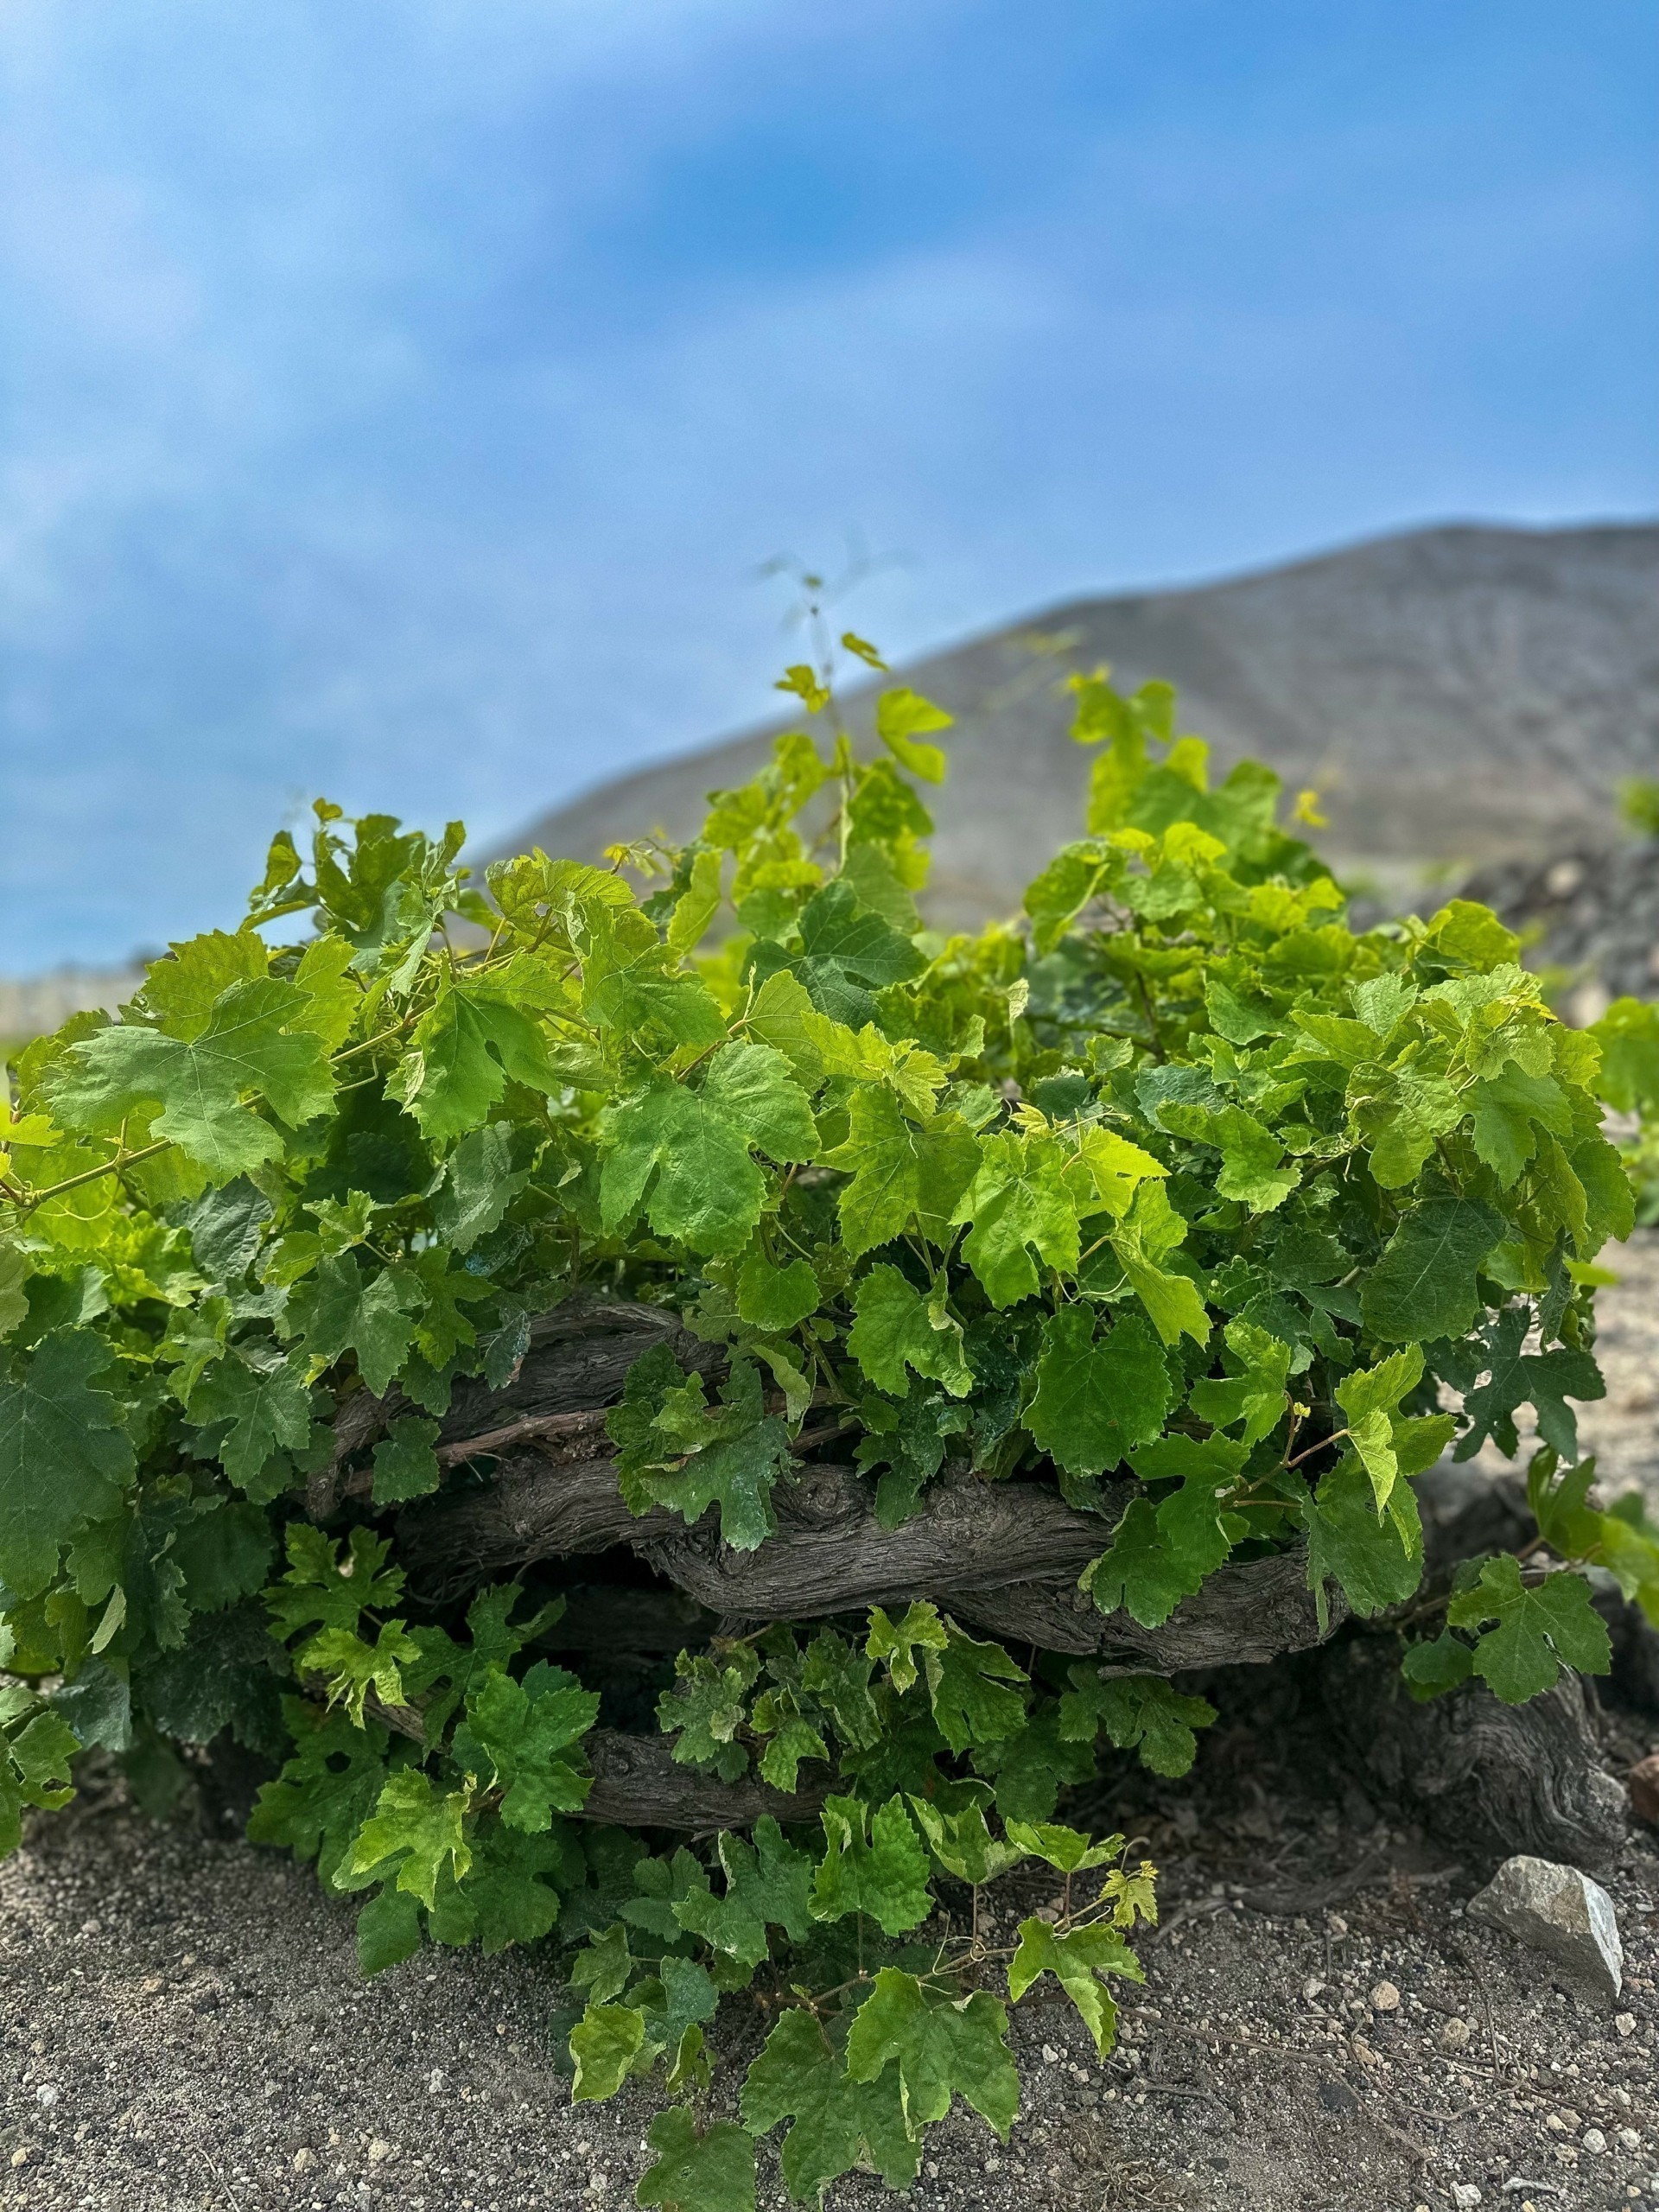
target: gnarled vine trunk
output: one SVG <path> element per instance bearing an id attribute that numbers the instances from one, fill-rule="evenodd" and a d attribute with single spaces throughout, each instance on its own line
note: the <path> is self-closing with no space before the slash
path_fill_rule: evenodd
<path id="1" fill-rule="evenodd" d="M 1103 1616 L 1077 1585 L 1079 1573 L 1103 1549 L 1132 1484 L 1107 1486 L 1107 1517 L 1075 1510 L 1042 1480 L 988 1481 L 963 1469 L 947 1470 L 899 1529 L 880 1526 L 870 1479 L 823 1452 L 847 1448 L 844 1434 L 815 1446 L 808 1428 L 795 1471 L 773 1492 L 777 1532 L 752 1552 L 723 1544 L 712 1512 L 693 1528 L 664 1508 L 635 1516 L 623 1501 L 603 1421 L 635 1358 L 666 1341 L 686 1369 L 709 1372 L 721 1357 L 663 1309 L 597 1300 L 570 1303 L 537 1319 L 517 1375 L 498 1391 L 475 1380 L 459 1384 L 439 1429 L 444 1488 L 397 1516 L 397 1554 L 416 1596 L 450 1602 L 529 1567 L 620 1554 L 653 1583 L 622 1592 L 583 1591 L 559 1630 L 564 1649 L 660 1653 L 770 1620 L 805 1621 L 929 1598 L 978 1630 L 1059 1653 L 1095 1657 L 1107 1672 L 1161 1673 L 1266 1660 L 1319 1643 L 1344 1613 L 1339 1596 L 1322 1630 L 1299 1552 L 1228 1565 L 1155 1629 L 1122 1611 Z M 755 1783 L 724 1784 L 673 1764 L 661 1740 L 601 1731 L 594 1735 L 590 1817 L 697 1829 L 744 1823 L 767 1811 L 797 1818 L 816 1808 L 810 1792 L 791 1800 Z M 396 1391 L 382 1401 L 359 1392 L 340 1408 L 334 1467 L 312 1487 L 311 1510 L 318 1518 L 368 1490 L 367 1451 L 391 1421 L 410 1409 Z"/>

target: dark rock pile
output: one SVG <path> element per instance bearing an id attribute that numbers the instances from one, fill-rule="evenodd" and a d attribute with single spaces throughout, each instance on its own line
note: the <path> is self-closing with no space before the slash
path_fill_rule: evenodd
<path id="1" fill-rule="evenodd" d="M 1566 971 L 1572 979 L 1567 1010 L 1573 1020 L 1594 1020 L 1609 999 L 1627 995 L 1646 999 L 1659 997 L 1659 838 L 1615 845 L 1573 847 L 1541 861 L 1516 859 L 1480 870 L 1461 887 L 1461 894 L 1492 906 L 1527 941 L 1527 960 L 1535 968 Z"/>

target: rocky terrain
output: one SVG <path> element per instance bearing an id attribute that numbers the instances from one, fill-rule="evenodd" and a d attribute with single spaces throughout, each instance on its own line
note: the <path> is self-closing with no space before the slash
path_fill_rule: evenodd
<path id="1" fill-rule="evenodd" d="M 1567 1017 L 1582 1024 L 1598 1019 L 1611 998 L 1627 995 L 1646 999 L 1659 995 L 1659 839 L 1630 839 L 1559 849 L 1542 859 L 1519 858 L 1478 871 L 1462 887 L 1463 894 L 1491 906 L 1527 940 L 1527 960 L 1558 982 Z"/>
<path id="2" fill-rule="evenodd" d="M 1178 685 L 1182 726 L 1210 739 L 1222 769 L 1248 753 L 1273 764 L 1292 790 L 1317 787 L 1331 820 L 1320 842 L 1340 870 L 1400 899 L 1497 861 L 1552 854 L 1573 838 L 1593 845 L 1614 835 L 1618 784 L 1659 771 L 1659 526 L 1552 531 L 1465 527 L 1415 531 L 1258 575 L 1192 589 L 1077 600 L 894 672 L 954 712 L 950 778 L 939 794 L 931 916 L 940 926 L 966 926 L 1015 908 L 1025 884 L 1060 842 L 1078 834 L 1087 765 L 1070 741 L 1065 673 L 1109 662 L 1126 689 L 1156 676 Z M 528 823 L 511 847 L 586 855 L 661 827 L 682 837 L 699 823 L 707 790 L 743 780 L 763 763 L 776 725 L 616 779 Z M 851 726 L 866 730 L 874 683 L 849 693 Z"/>
<path id="3" fill-rule="evenodd" d="M 1473 868 L 1499 868 L 1492 895 L 1539 913 L 1554 931 L 1545 957 L 1573 969 L 1608 958 L 1619 978 L 1643 971 L 1655 940 L 1627 926 L 1623 894 L 1629 877 L 1644 917 L 1656 904 L 1651 857 L 1604 857 L 1618 842 L 1615 796 L 1625 779 L 1659 774 L 1659 525 L 1532 531 L 1470 526 L 1419 530 L 1255 575 L 1193 588 L 1077 599 L 894 671 L 953 711 L 950 778 L 933 802 L 939 825 L 928 915 L 938 926 L 969 926 L 1016 909 L 1026 883 L 1060 843 L 1080 833 L 1088 761 L 1069 741 L 1068 673 L 1108 663 L 1126 689 L 1158 677 L 1178 685 L 1182 726 L 1211 740 L 1220 770 L 1248 753 L 1275 766 L 1291 791 L 1317 789 L 1330 822 L 1319 840 L 1336 868 L 1383 910 L 1435 902 Z M 766 728 L 617 777 L 536 817 L 505 849 L 586 855 L 659 829 L 683 837 L 700 823 L 708 790 L 744 780 L 763 764 L 783 717 Z M 0 982 L 0 1042 L 51 1028 L 79 1006 L 116 1006 L 136 980 L 128 969 Z M 872 680 L 847 691 L 849 727 L 868 740 Z M 1591 920 L 1574 907 L 1612 886 Z"/>
<path id="4" fill-rule="evenodd" d="M 1141 1837 L 1162 1871 L 1163 1923 L 1142 1944 L 1147 1985 L 1127 1993 L 1120 2049 L 1102 2066 L 1069 2005 L 1026 2004 L 1014 2016 L 1027 2108 L 1007 2147 L 962 2110 L 938 2131 L 910 2203 L 924 2212 L 1464 2212 L 1477 2205 L 1559 2212 L 1659 2206 L 1659 1837 L 1643 1828 L 1600 1874 L 1617 1904 L 1626 1960 L 1623 1992 L 1611 2002 L 1466 1910 L 1492 1865 L 1445 1824 L 1433 1834 L 1370 1797 L 1330 1756 L 1329 1726 L 1300 1662 L 1207 1681 L 1223 1713 L 1191 1777 L 1168 1783 L 1128 1766 L 1077 1813 Z M 303 2212 L 378 2205 L 407 2212 L 607 2212 L 630 2203 L 654 2096 L 637 2087 L 613 2104 L 572 2107 L 547 2035 L 555 1994 L 535 1954 L 425 1953 L 365 1986 L 354 1978 L 349 1911 L 323 1897 L 308 1870 L 202 1828 L 200 1813 L 156 1827 L 106 1785 L 67 1815 L 36 1821 L 22 1852 L 0 1866 L 0 2212 Z M 1580 1414 L 1611 1493 L 1637 1483 L 1659 1507 L 1659 1233 L 1645 1231 L 1609 1258 L 1622 1281 L 1603 1294 L 1599 1349 L 1609 1394 Z M 1659 1714 L 1607 1697 L 1595 1721 L 1610 1770 L 1621 1773 L 1659 1745 Z M 715 2098 L 728 2096 L 763 2024 L 741 2015 L 725 2028 Z M 830 2202 L 864 2212 L 892 2202 L 874 2181 L 849 2179 Z M 999 1903 L 1009 1919 L 1046 1902 L 1037 1876 Z M 762 2203 L 784 2206 L 772 2151 L 762 2152 Z"/>

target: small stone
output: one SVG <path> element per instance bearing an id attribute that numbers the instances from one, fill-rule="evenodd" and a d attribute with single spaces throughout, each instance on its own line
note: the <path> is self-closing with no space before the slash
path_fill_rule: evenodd
<path id="1" fill-rule="evenodd" d="M 1326 2109 L 1336 2113 L 1349 2113 L 1357 2109 L 1358 2100 L 1355 2093 L 1345 2082 L 1333 2079 L 1321 2081 L 1319 2089 L 1320 2101 Z"/>
<path id="2" fill-rule="evenodd" d="M 384 2163 L 393 2156 L 393 2145 L 384 2139 L 374 2138 L 368 2146 L 367 2155 L 370 2164 L 376 2164 Z"/>
<path id="3" fill-rule="evenodd" d="M 1547 2115 L 1545 2124 L 1548 2130 L 1553 2133 L 1559 2133 L 1565 2132 L 1567 2125 L 1560 2114 L 1552 2112 Z"/>
<path id="4" fill-rule="evenodd" d="M 1599 2128 L 1591 2126 L 1585 2131 L 1581 2139 L 1582 2147 L 1593 2155 L 1604 2154 L 1608 2148 L 1605 2136 Z"/>
<path id="5" fill-rule="evenodd" d="M 1318 1998 L 1326 1986 L 1325 1981 L 1315 1975 L 1309 1975 L 1304 1982 L 1302 1993 L 1304 1999 L 1310 2001 Z"/>
<path id="6" fill-rule="evenodd" d="M 293 2153 L 292 2164 L 296 2171 L 302 2172 L 309 2171 L 317 2164 L 316 2153 L 308 2146 L 302 2146 Z"/>
<path id="7" fill-rule="evenodd" d="M 1450 2192 L 1453 2204 L 1459 2209 L 1459 2212 L 1471 2212 L 1482 2202 L 1482 2192 L 1478 2185 L 1471 2183 L 1452 2183 Z"/>
<path id="8" fill-rule="evenodd" d="M 1462 2049 L 1470 2042 L 1471 2030 L 1468 2023 L 1459 2017 L 1452 2016 L 1446 2020 L 1440 2031 L 1440 2039 L 1450 2049 Z"/>
<path id="9" fill-rule="evenodd" d="M 1659 1826 L 1659 1752 L 1655 1752 L 1644 1758 L 1630 1770 L 1626 1779 L 1633 1812 L 1639 1820 L 1650 1825 Z"/>
<path id="10" fill-rule="evenodd" d="M 1041 2048 L 1041 2056 L 1046 2064 L 1053 2065 L 1058 2063 L 1060 2059 L 1060 2052 L 1050 2044 L 1045 2044 Z"/>
<path id="11" fill-rule="evenodd" d="M 1401 1993 L 1395 1985 L 1385 1980 L 1376 1985 L 1370 1992 L 1370 2001 L 1373 2009 L 1381 2012 L 1390 2012 L 1398 2009 L 1401 2003 Z"/>
<path id="12" fill-rule="evenodd" d="M 15 2169 L 20 2168 L 28 2164 L 34 2154 L 30 2145 L 22 2145 L 11 2154 L 10 2165 Z"/>
<path id="13" fill-rule="evenodd" d="M 1627 2038 L 1635 2034 L 1637 2024 L 1634 2015 L 1628 2012 L 1623 2012 L 1616 2016 L 1613 2024 L 1618 2034 L 1622 2038 Z"/>
<path id="14" fill-rule="evenodd" d="M 1641 2139 L 1637 2131 L 1630 2127 L 1624 2127 L 1618 2131 L 1618 2139 L 1621 2147 L 1628 2152 L 1635 2152 L 1640 2146 Z"/>
<path id="15" fill-rule="evenodd" d="M 1468 1914 L 1501 1928 L 1518 1942 L 1552 1956 L 1587 1990 L 1608 2000 L 1617 1998 L 1623 1983 L 1623 1952 L 1614 1907 L 1606 1891 L 1576 1868 L 1523 1854 L 1505 1860 L 1490 1883 L 1468 1903 Z"/>
<path id="16" fill-rule="evenodd" d="M 43 2082 L 36 2088 L 35 2094 L 37 2103 L 48 2109 L 59 2103 L 60 2093 L 57 2086 Z"/>

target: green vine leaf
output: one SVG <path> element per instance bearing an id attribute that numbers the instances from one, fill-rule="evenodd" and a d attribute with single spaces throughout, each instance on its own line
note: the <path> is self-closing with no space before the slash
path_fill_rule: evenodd
<path id="1" fill-rule="evenodd" d="M 1018 1947 L 1007 1971 L 1010 1999 L 1018 2001 L 1044 1973 L 1052 1973 L 1071 1999 L 1090 2031 L 1100 2057 L 1106 2057 L 1116 2044 L 1117 2011 L 1104 1983 L 1110 1975 L 1143 1982 L 1144 1974 L 1116 1929 L 1098 1923 L 1061 1933 L 1046 1921 L 1033 1917 L 1020 1923 Z"/>
<path id="2" fill-rule="evenodd" d="M 906 2120 L 912 2131 L 944 2117 L 955 2095 L 961 2095 L 1006 2140 L 1019 2105 L 1018 2077 L 1007 2044 L 1007 2016 L 1004 2007 L 982 1990 L 960 2000 L 928 1989 L 918 1978 L 892 1967 L 882 1967 L 853 2021 L 848 2041 L 847 2071 L 855 2082 L 872 2082 L 889 2063 L 896 2063 Z"/>
<path id="3" fill-rule="evenodd" d="M 171 1140 L 216 1183 L 226 1182 L 283 1157 L 283 1136 L 245 1100 L 267 1105 L 277 1122 L 296 1129 L 327 1110 L 334 1096 L 334 1080 L 321 1039 L 306 1027 L 310 1002 L 293 984 L 268 979 L 235 982 L 218 995 L 202 1027 L 188 1039 L 136 1023 L 111 1024 L 74 1046 L 51 1090 L 52 1110 L 65 1128 L 112 1135 L 130 1117 L 148 1112 L 153 1138 Z"/>
<path id="4" fill-rule="evenodd" d="M 714 2122 L 700 2132 L 690 2111 L 679 2106 L 659 2113 L 647 2130 L 647 2141 L 658 2158 L 639 2183 L 635 2200 L 641 2207 L 660 2207 L 663 2212 L 753 2212 L 756 2202 L 753 2138 L 743 2128 L 728 2122 Z"/>
<path id="5" fill-rule="evenodd" d="M 968 1395 L 975 1380 L 964 1357 L 961 1325 L 939 1306 L 935 1306 L 897 1268 L 880 1262 L 860 1279 L 854 1294 L 855 1322 L 848 1335 L 848 1348 L 875 1389 L 902 1396 L 908 1389 L 906 1370 L 938 1382 L 957 1398 Z"/>
<path id="6" fill-rule="evenodd" d="M 1491 1208 L 1466 1198 L 1448 1196 L 1427 1198 L 1404 1216 L 1363 1287 L 1362 1309 L 1366 1326 L 1383 1343 L 1417 1343 L 1459 1335 L 1470 1326 L 1478 1308 L 1478 1271 L 1503 1235 L 1503 1221 Z"/>
<path id="7" fill-rule="evenodd" d="M 852 1259 L 889 1243 L 913 1224 L 920 1234 L 942 1249 L 950 1241 L 951 1216 L 979 1165 L 978 1142 L 955 1113 L 931 1115 L 916 1122 L 907 1119 L 893 1091 L 873 1085 L 855 1091 L 849 1103 L 849 1128 L 846 1141 L 823 1155 L 823 1165 L 848 1173 L 851 1179 L 839 1197 L 839 1215 L 844 1249 Z"/>
<path id="8" fill-rule="evenodd" d="M 885 2067 L 871 2082 L 854 2081 L 824 2026 L 804 2007 L 784 2012 L 747 2075 L 740 2097 L 743 2122 L 757 2137 L 787 2119 L 792 2122 L 782 2145 L 780 2164 L 785 2185 L 797 2202 L 821 2202 L 829 2185 L 866 2159 L 891 2189 L 908 2189 L 920 2170 L 923 2150 L 921 2137 L 908 2131 L 897 2068 Z"/>
<path id="9" fill-rule="evenodd" d="M 571 2092 L 573 2101 L 601 2101 L 613 2094 L 640 2063 L 650 2063 L 644 2012 L 635 2006 L 601 2003 L 589 2005 L 569 2036 L 569 2048 L 576 2066 Z"/>
<path id="10" fill-rule="evenodd" d="M 508 1827 L 531 1833 L 548 1830 L 554 1813 L 579 1812 L 591 1788 L 591 1777 L 572 1753 L 598 1718 L 599 1695 L 583 1689 L 575 1677 L 543 1660 L 517 1682 L 499 1667 L 491 1667 L 467 1693 L 465 1719 L 454 1732 L 450 1755 L 459 1770 L 501 1791 L 500 1818 Z"/>
<path id="11" fill-rule="evenodd" d="M 858 1912 L 868 1915 L 889 1936 L 898 1936 L 919 1923 L 931 1910 L 926 1855 L 900 1797 L 894 1796 L 873 1811 L 857 1798 L 830 1796 L 823 1808 L 822 1822 L 828 1848 L 812 1878 L 812 1912 L 821 1920 L 836 1921 Z"/>
<path id="12" fill-rule="evenodd" d="M 1096 1337 L 1095 1316 L 1088 1306 L 1075 1304 L 1064 1308 L 1045 1325 L 1034 1393 L 1026 1413 L 1026 1425 L 1037 1442 L 1068 1473 L 1094 1477 L 1118 1465 L 1136 1447 L 1159 1435 L 1174 1396 L 1161 1346 L 1143 1322 L 1133 1315 L 1119 1320 L 1103 1338 Z"/>
<path id="13" fill-rule="evenodd" d="M 1524 1584 L 1519 1562 L 1510 1554 L 1485 1560 L 1475 1586 L 1453 1597 L 1446 1612 L 1452 1628 L 1479 1629 L 1490 1621 L 1473 1649 L 1472 1668 L 1503 1702 L 1517 1705 L 1554 1686 L 1565 1667 L 1604 1675 L 1611 1668 L 1611 1640 L 1582 1578 L 1570 1572 L 1550 1574 L 1535 1587 Z"/>
<path id="14" fill-rule="evenodd" d="M 810 1856 L 785 1841 L 775 1819 L 766 1815 L 755 1823 L 753 1846 L 727 1831 L 717 1839 L 717 1858 L 727 1881 L 724 1897 L 715 1898 L 709 1890 L 691 1891 L 674 1906 L 677 1923 L 747 1967 L 758 1965 L 769 1953 L 768 1925 L 779 1927 L 792 1942 L 804 1942 L 811 1931 L 814 1866 Z"/>
<path id="15" fill-rule="evenodd" d="M 374 1811 L 359 1831 L 345 1868 L 354 1882 L 392 1875 L 397 1887 L 432 1910 L 440 1874 L 448 1872 L 457 1881 L 466 1875 L 473 1859 L 462 1829 L 468 1800 L 463 1792 L 438 1793 L 424 1773 L 407 1768 L 391 1776 L 384 1784 Z"/>
<path id="16" fill-rule="evenodd" d="M 44 1336 L 15 1380 L 0 1379 L 0 1577 L 20 1599 L 36 1595 L 53 1580 L 63 1546 L 79 1523 L 108 1513 L 134 1469 L 133 1446 L 119 1425 L 118 1402 L 92 1380 L 108 1370 L 111 1350 L 99 1336 L 86 1329 L 66 1329 Z"/>

